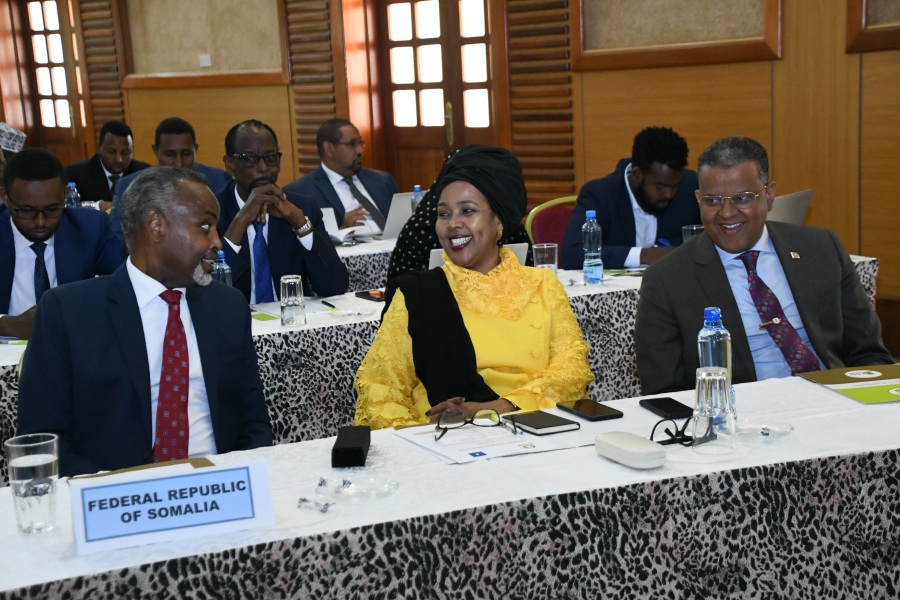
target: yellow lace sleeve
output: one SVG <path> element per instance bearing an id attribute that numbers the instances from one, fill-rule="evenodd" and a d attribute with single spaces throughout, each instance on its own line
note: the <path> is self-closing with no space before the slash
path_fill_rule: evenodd
<path id="1" fill-rule="evenodd" d="M 523 410 L 531 410 L 553 407 L 560 401 L 584 398 L 586 387 L 594 378 L 587 361 L 588 345 L 583 338 L 582 332 L 563 287 L 551 271 L 547 271 L 543 284 L 546 293 L 547 305 L 543 308 L 549 312 L 551 321 L 550 344 L 550 357 L 546 368 L 536 373 L 529 383 L 518 389 L 503 396 Z"/>
<path id="2" fill-rule="evenodd" d="M 372 344 L 357 373 L 356 381 L 357 399 L 355 422 L 359 425 L 369 425 L 374 430 L 422 420 L 413 403 L 412 393 L 418 382 L 412 357 L 412 341 L 408 332 L 408 313 L 402 292 L 397 290 Z"/>

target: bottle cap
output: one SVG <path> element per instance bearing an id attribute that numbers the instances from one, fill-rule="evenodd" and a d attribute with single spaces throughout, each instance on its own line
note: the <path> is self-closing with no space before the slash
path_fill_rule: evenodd
<path id="1" fill-rule="evenodd" d="M 416 192 L 421 192 L 421 185 L 416 184 L 415 186 L 414 184 L 413 191 Z"/>
<path id="2" fill-rule="evenodd" d="M 719 307 L 706 307 L 704 310 L 704 321 L 721 321 L 721 311 Z"/>
<path id="3" fill-rule="evenodd" d="M 69 189 L 74 190 L 76 189 L 76 186 L 75 182 L 68 182 L 68 185 Z"/>
<path id="4" fill-rule="evenodd" d="M 596 211 L 594 210 L 587 210 L 586 213 L 586 218 L 596 218 Z"/>
<path id="5" fill-rule="evenodd" d="M 217 258 L 221 260 L 224 260 L 225 257 L 224 252 L 223 250 L 218 250 L 217 253 Z"/>

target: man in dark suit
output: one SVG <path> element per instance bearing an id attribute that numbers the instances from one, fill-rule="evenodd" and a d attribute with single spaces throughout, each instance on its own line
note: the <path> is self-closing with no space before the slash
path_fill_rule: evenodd
<path id="1" fill-rule="evenodd" d="M 325 230 L 321 212 L 313 200 L 304 196 L 283 191 L 276 186 L 281 157 L 274 131 L 266 124 L 252 119 L 233 126 L 226 135 L 224 164 L 235 179 L 217 195 L 222 210 L 218 226 L 227 262 L 232 270 L 233 286 L 241 290 L 250 303 L 274 301 L 280 297 L 280 280 L 283 275 L 302 275 L 305 293 L 326 296 L 346 293 L 349 283 L 348 274 Z"/>
<path id="2" fill-rule="evenodd" d="M 133 160 L 133 134 L 129 126 L 119 121 L 108 121 L 101 127 L 98 152 L 89 159 L 69 165 L 66 169 L 68 182 L 74 183 L 83 201 L 100 202 L 98 209 L 105 211 L 112 207 L 113 191 L 115 185 L 121 177 L 149 167 L 149 163 Z"/>
<path id="3" fill-rule="evenodd" d="M 191 124 L 185 120 L 177 117 L 171 117 L 160 122 L 156 129 L 152 151 L 156 155 L 159 166 L 173 166 L 192 169 L 206 177 L 207 185 L 215 194 L 222 190 L 231 180 L 231 176 L 224 170 L 195 162 L 196 154 L 199 146 L 196 142 L 195 132 Z M 114 198 L 121 198 L 131 183 L 140 173 L 139 171 L 123 177 L 115 184 Z M 110 215 L 110 226 L 114 234 L 121 240 L 123 236 L 117 207 L 113 206 Z"/>
<path id="4" fill-rule="evenodd" d="M 581 189 L 564 237 L 562 252 L 562 266 L 566 269 L 581 269 L 583 265 L 583 247 L 581 231 L 588 210 L 595 210 L 602 233 L 602 255 L 605 268 L 635 267 L 652 264 L 682 243 L 682 226 L 700 223 L 699 210 L 694 197 L 697 184 L 696 172 L 687 169 L 688 146 L 685 140 L 670 128 L 647 127 L 634 138 L 631 158 L 619 160 L 614 172 L 603 178 L 587 182 Z"/>
<path id="5" fill-rule="evenodd" d="M 320 209 L 331 208 L 340 229 L 365 225 L 373 232 L 382 232 L 393 196 L 397 191 L 397 186 L 392 176 L 386 172 L 363 168 L 362 160 L 365 143 L 356 127 L 349 121 L 342 119 L 331 119 L 322 124 L 317 133 L 317 149 L 322 162 L 320 166 L 297 180 L 285 186 L 284 190 L 313 198 Z"/>
<path id="6" fill-rule="evenodd" d="M 36 305 L 43 293 L 58 285 L 111 273 L 123 263 L 126 257 L 124 248 L 110 232 L 105 214 L 86 208 L 65 208 L 65 174 L 62 162 L 44 149 L 26 149 L 11 157 L 4 173 L 4 187 L 9 191 L 3 202 L 8 209 L 0 213 L 0 334 L 27 339 L 30 333 Z"/>
<path id="7" fill-rule="evenodd" d="M 696 339 L 703 324 L 704 307 L 719 306 L 724 324 L 732 335 L 732 379 L 735 384 L 814 370 L 891 363 L 895 362 L 882 344 L 880 324 L 849 257 L 836 235 L 829 230 L 765 221 L 776 194 L 776 183 L 768 180 L 768 158 L 764 147 L 749 138 L 731 137 L 714 142 L 699 158 L 699 189 L 696 194 L 705 232 L 646 270 L 641 288 L 636 327 L 637 365 L 645 395 L 693 388 L 699 361 Z"/>
<path id="8" fill-rule="evenodd" d="M 53 289 L 41 299 L 32 338 L 25 354 L 20 387 L 17 432 L 50 432 L 59 435 L 60 475 L 73 475 L 272 445 L 272 434 L 258 371 L 257 357 L 251 334 L 250 314 L 241 294 L 211 279 L 212 261 L 221 245 L 216 229 L 220 207 L 202 177 L 189 169 L 156 168 L 135 181 L 121 200 L 121 217 L 131 258 L 113 274 Z M 116 360 L 100 361 L 105 356 L 116 356 Z"/>

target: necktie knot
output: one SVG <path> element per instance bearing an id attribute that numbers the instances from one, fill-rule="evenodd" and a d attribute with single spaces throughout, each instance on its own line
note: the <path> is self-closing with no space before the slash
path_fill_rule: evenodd
<path id="1" fill-rule="evenodd" d="M 35 242 L 30 246 L 37 256 L 43 257 L 47 245 L 43 242 Z"/>
<path id="2" fill-rule="evenodd" d="M 258 221 L 253 221 L 252 223 L 256 236 L 260 236 L 263 235 L 263 230 L 264 224 Z"/>
<path id="3" fill-rule="evenodd" d="M 759 253 L 760 251 L 752 250 L 743 253 L 739 256 L 748 272 L 755 271 L 756 269 Z"/>
<path id="4" fill-rule="evenodd" d="M 174 290 L 167 290 L 160 293 L 160 297 L 169 305 L 170 309 L 174 307 L 179 307 L 182 294 L 180 291 Z"/>
<path id="5" fill-rule="evenodd" d="M 110 184 L 110 190 L 114 190 L 115 187 L 118 180 L 120 179 L 121 175 L 117 174 L 112 174 L 109 176 Z"/>

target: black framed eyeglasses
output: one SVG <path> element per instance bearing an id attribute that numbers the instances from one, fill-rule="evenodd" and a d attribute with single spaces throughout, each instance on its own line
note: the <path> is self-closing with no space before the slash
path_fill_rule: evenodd
<path id="1" fill-rule="evenodd" d="M 354 149 L 359 148 L 364 148 L 366 145 L 366 141 L 362 139 L 355 140 L 345 141 L 335 141 L 330 143 L 340 145 L 344 145 Z"/>
<path id="2" fill-rule="evenodd" d="M 739 208 L 748 206 L 754 203 L 761 194 L 749 191 L 743 191 L 730 196 L 712 195 L 703 195 L 698 197 L 698 202 L 701 206 L 712 209 L 721 209 L 724 205 L 726 200 L 731 202 L 734 207 Z M 763 188 L 767 190 L 767 183 Z"/>
<path id="3" fill-rule="evenodd" d="M 245 168 L 251 168 L 256 166 L 261 159 L 264 161 L 267 166 L 274 167 L 279 165 L 283 154 L 279 151 L 263 154 L 243 153 L 230 155 L 239 165 Z"/>
<path id="4" fill-rule="evenodd" d="M 686 429 L 691 419 L 684 419 L 683 424 L 679 427 L 675 421 L 671 419 L 664 419 L 657 422 L 651 431 L 650 440 L 658 443 L 661 445 L 667 445 L 678 444 L 684 446 L 691 446 L 693 440 L 691 436 L 687 435 Z M 664 429 L 659 428 L 664 425 Z"/>
<path id="5" fill-rule="evenodd" d="M 461 410 L 451 408 L 440 413 L 434 434 L 436 441 L 440 440 L 450 429 L 456 429 L 462 427 L 467 424 L 471 424 L 478 427 L 494 427 L 499 426 L 510 430 L 513 434 L 517 434 L 517 428 L 515 424 L 502 419 L 497 411 L 492 409 L 483 409 L 478 411 L 470 418 L 467 420 Z"/>
<path id="6" fill-rule="evenodd" d="M 65 208 L 65 207 L 61 205 L 46 207 L 41 209 L 30 207 L 17 207 L 11 204 L 10 205 L 10 209 L 16 212 L 17 216 L 22 220 L 29 221 L 35 219 L 39 213 L 46 219 L 50 220 L 59 218 L 62 214 Z"/>

